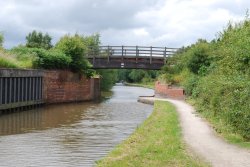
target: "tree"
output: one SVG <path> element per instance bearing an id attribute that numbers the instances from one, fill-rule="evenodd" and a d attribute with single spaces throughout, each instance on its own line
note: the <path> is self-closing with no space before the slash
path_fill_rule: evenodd
<path id="1" fill-rule="evenodd" d="M 33 33 L 29 33 L 26 37 L 26 46 L 32 48 L 43 48 L 48 50 L 48 49 L 52 48 L 51 40 L 53 39 L 48 35 L 48 34 L 47 32 L 44 36 L 42 32 L 38 32 L 34 30 L 34 31 L 31 32 Z"/>
<path id="2" fill-rule="evenodd" d="M 100 36 L 97 32 L 96 34 L 94 34 L 90 36 L 83 36 L 82 39 L 85 45 L 86 45 L 88 50 L 87 51 L 89 55 L 98 55 L 99 53 L 99 47 L 101 43 L 100 40 Z"/>
<path id="3" fill-rule="evenodd" d="M 56 44 L 55 48 L 60 50 L 66 54 L 66 55 L 71 57 L 72 61 L 70 65 L 71 70 L 75 72 L 78 72 L 83 73 L 88 76 L 91 75 L 90 70 L 91 65 L 88 61 L 85 56 L 87 51 L 87 48 L 83 41 L 83 37 L 77 34 L 73 35 L 75 36 L 66 35 L 60 39 L 58 43 Z"/>

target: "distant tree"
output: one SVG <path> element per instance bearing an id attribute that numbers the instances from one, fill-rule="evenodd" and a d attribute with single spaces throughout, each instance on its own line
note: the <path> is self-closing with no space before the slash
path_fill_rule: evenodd
<path id="1" fill-rule="evenodd" d="M 0 47 L 2 47 L 3 46 L 4 38 L 2 33 L 0 33 Z"/>
<path id="2" fill-rule="evenodd" d="M 48 34 L 47 32 L 44 36 L 42 32 L 38 32 L 34 30 L 35 31 L 33 31 L 26 36 L 26 46 L 32 48 L 41 48 L 48 49 L 52 48 L 51 40 L 53 39 L 48 35 Z"/>
<path id="3" fill-rule="evenodd" d="M 134 82 L 140 82 L 142 80 L 146 73 L 144 70 L 137 70 L 133 69 L 129 75 L 130 79 Z"/>

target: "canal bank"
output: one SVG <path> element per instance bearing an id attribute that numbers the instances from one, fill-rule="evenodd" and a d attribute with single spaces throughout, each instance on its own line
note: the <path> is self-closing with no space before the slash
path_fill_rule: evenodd
<path id="1" fill-rule="evenodd" d="M 86 78 L 85 76 L 65 70 L 35 70 L 13 69 L 0 69 L 0 110 L 26 110 L 41 104 L 47 104 L 60 103 L 75 102 L 88 101 L 95 100 L 100 98 L 100 78 Z"/>
<path id="2" fill-rule="evenodd" d="M 156 101 L 154 105 L 154 110 L 150 117 L 141 125 L 140 125 L 132 135 L 122 143 L 117 146 L 109 155 L 102 160 L 97 163 L 97 167 L 121 167 L 134 166 L 139 167 L 152 166 L 154 167 L 159 166 L 175 166 L 182 167 L 191 166 L 193 167 L 208 166 L 208 165 L 195 156 L 188 152 L 186 147 L 182 140 L 181 128 L 179 124 L 179 121 L 175 107 L 171 104 L 167 102 Z"/>
<path id="3" fill-rule="evenodd" d="M 214 130 L 208 123 L 207 121 L 197 116 L 197 114 L 192 106 L 188 104 L 181 100 L 177 100 L 164 98 L 154 97 L 140 97 L 137 101 L 148 104 L 153 104 L 158 102 L 156 101 L 168 102 L 172 103 L 176 108 L 178 113 L 183 136 L 185 142 L 192 151 L 197 155 L 215 167 L 222 167 L 226 166 L 235 167 L 248 167 L 250 163 L 250 151 L 247 149 L 241 148 L 226 142 L 221 138 L 218 135 Z"/>

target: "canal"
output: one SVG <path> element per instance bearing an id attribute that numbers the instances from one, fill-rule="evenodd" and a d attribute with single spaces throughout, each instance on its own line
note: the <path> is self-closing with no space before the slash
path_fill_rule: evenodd
<path id="1" fill-rule="evenodd" d="M 142 88 L 121 86 L 117 85 L 112 88 L 113 94 L 111 98 L 100 103 L 83 103 L 52 105 L 39 109 L 21 112 L 0 116 L 0 167 L 18 167 L 29 166 L 36 167 L 44 166 L 48 167 L 51 166 L 55 167 L 84 166 L 82 167 L 94 166 L 95 162 L 108 154 L 114 147 L 125 139 L 152 113 L 153 106 L 136 102 L 139 95 L 153 95 L 153 90 Z"/>

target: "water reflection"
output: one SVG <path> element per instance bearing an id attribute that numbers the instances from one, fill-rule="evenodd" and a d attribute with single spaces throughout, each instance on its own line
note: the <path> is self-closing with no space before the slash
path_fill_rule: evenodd
<path id="1" fill-rule="evenodd" d="M 67 166 L 93 166 L 97 160 L 105 156 L 116 145 L 129 136 L 140 123 L 149 116 L 152 110 L 152 106 L 136 102 L 139 95 L 152 95 L 153 91 L 148 89 L 131 87 L 116 86 L 112 89 L 114 93 L 111 99 L 99 104 L 91 103 L 86 103 L 68 104 L 48 106 L 44 108 L 36 110 L 0 116 L 0 166 L 14 166 L 58 166 L 62 167 Z"/>
<path id="2" fill-rule="evenodd" d="M 7 135 L 25 133 L 29 132 L 32 130 L 42 130 L 50 128 L 54 128 L 68 125 L 73 124 L 82 120 L 83 112 L 88 108 L 92 108 L 98 107 L 99 104 L 89 103 L 74 103 L 72 104 L 67 104 L 55 105 L 45 106 L 44 108 L 40 108 L 32 110 L 22 112 L 18 112 L 6 115 L 1 115 L 0 118 L 0 135 Z"/>

